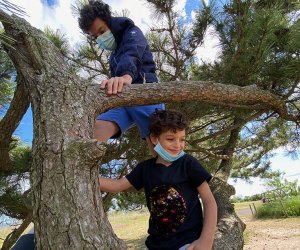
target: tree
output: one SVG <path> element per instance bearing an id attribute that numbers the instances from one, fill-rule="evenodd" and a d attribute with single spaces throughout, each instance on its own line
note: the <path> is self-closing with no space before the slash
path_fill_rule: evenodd
<path id="1" fill-rule="evenodd" d="M 35 29 L 23 20 L 19 18 L 10 16 L 1 11 L 0 16 L 10 21 L 4 24 L 6 34 L 17 39 L 13 45 L 16 49 L 6 48 L 17 70 L 20 85 L 26 90 L 20 93 L 25 101 L 28 93 L 33 110 L 34 120 L 34 135 L 32 167 L 32 182 L 33 212 L 38 248 L 69 248 L 75 249 L 84 247 L 89 248 L 107 248 L 120 249 L 124 246 L 113 233 L 103 210 L 97 180 L 97 162 L 103 160 L 106 145 L 92 141 L 93 122 L 95 114 L 117 106 L 147 104 L 161 102 L 181 102 L 185 100 L 214 104 L 230 107 L 235 106 L 241 109 L 264 111 L 272 110 L 286 120 L 293 122 L 299 122 L 298 113 L 287 105 L 284 100 L 269 90 L 252 85 L 239 86 L 209 81 L 170 82 L 140 86 L 133 86 L 118 97 L 108 97 L 94 85 L 74 74 L 71 67 L 56 47 L 46 39 L 42 32 Z M 219 233 L 216 238 L 218 242 L 225 242 L 222 238 L 222 228 L 228 228 L 225 218 L 229 216 L 233 209 L 227 201 L 234 190 L 221 179 L 216 177 L 212 183 L 215 197 L 219 203 Z M 236 234 L 231 237 L 232 245 L 241 247 L 240 226 L 235 227 Z M 225 174 L 223 179 L 229 176 L 230 169 L 229 165 L 222 165 Z M 236 118 L 232 127 L 236 128 L 244 122 Z M 238 130 L 230 138 L 238 138 Z M 226 152 L 231 157 L 234 152 Z M 223 243 L 219 243 L 216 247 L 221 247 Z M 228 147 L 233 151 L 234 147 Z M 18 106 L 16 110 L 22 108 Z M 231 240 L 226 239 L 226 243 Z"/>
<path id="2" fill-rule="evenodd" d="M 286 179 L 284 179 L 284 173 L 279 173 L 281 174 L 273 178 L 265 181 L 265 184 L 267 188 L 267 192 L 271 198 L 275 197 L 280 199 L 278 200 L 283 200 L 289 198 L 289 197 L 298 195 L 298 192 L 297 187 L 298 181 L 297 180 L 293 181 L 289 181 Z"/>

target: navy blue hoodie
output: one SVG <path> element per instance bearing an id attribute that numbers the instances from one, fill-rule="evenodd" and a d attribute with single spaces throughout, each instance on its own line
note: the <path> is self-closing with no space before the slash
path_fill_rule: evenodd
<path id="1" fill-rule="evenodd" d="M 157 76 L 155 72 L 156 67 L 147 41 L 141 30 L 137 27 L 131 19 L 124 17 L 112 17 L 111 22 L 111 31 L 115 38 L 117 45 L 117 49 L 113 51 L 110 57 L 110 65 L 111 77 L 120 76 L 127 74 L 129 74 L 133 79 L 132 83 L 154 82 L 158 82 Z"/>

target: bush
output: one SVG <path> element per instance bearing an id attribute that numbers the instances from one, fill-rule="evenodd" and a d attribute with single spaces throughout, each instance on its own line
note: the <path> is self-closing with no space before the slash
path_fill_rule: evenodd
<path id="1" fill-rule="evenodd" d="M 286 210 L 287 215 L 290 216 L 300 216 L 300 196 L 296 196 L 289 199 L 285 200 L 282 202 L 285 209 L 285 211 L 283 209 L 279 201 L 275 201 L 273 202 L 267 203 L 257 208 L 257 211 L 256 218 L 275 218 L 286 217 L 285 212 Z"/>

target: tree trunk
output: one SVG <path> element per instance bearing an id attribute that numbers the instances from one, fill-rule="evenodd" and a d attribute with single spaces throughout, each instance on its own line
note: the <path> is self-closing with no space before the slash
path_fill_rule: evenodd
<path id="1" fill-rule="evenodd" d="M 243 231 L 245 230 L 246 226 L 235 213 L 233 205 L 229 201 L 230 196 L 234 195 L 235 191 L 234 187 L 225 182 L 221 179 L 215 176 L 212 180 L 210 185 L 214 196 L 216 200 L 218 208 L 218 221 L 213 248 L 215 250 L 239 250 L 243 249 L 244 242 L 243 237 Z"/>
<path id="2" fill-rule="evenodd" d="M 232 159 L 236 146 L 239 136 L 240 131 L 243 126 L 242 119 L 238 117 L 234 118 L 233 126 L 236 124 L 241 124 L 240 127 L 234 129 L 230 132 L 229 139 L 225 148 L 222 153 L 223 154 L 228 156 L 228 159 L 223 159 L 220 164 L 219 169 L 215 175 L 213 180 L 211 184 L 213 193 L 217 203 L 218 209 L 218 223 L 217 230 L 214 243 L 214 249 L 216 250 L 220 249 L 221 250 L 227 249 L 234 250 L 238 250 L 243 249 L 244 240 L 243 239 L 243 231 L 245 230 L 246 226 L 238 216 L 235 212 L 234 207 L 230 202 L 230 197 L 235 194 L 235 190 L 233 186 L 229 185 L 227 182 L 230 175 L 231 170 L 232 166 Z"/>
<path id="3" fill-rule="evenodd" d="M 173 82 L 161 84 L 146 84 L 129 87 L 121 94 L 109 97 L 95 85 L 89 83 L 70 73 L 68 66 L 61 54 L 45 37 L 42 32 L 30 26 L 26 21 L 15 16 L 9 16 L 0 10 L 0 20 L 8 20 L 3 23 L 6 34 L 15 38 L 14 49 L 6 48 L 14 64 L 28 91 L 33 111 L 34 129 L 32 173 L 33 207 L 33 215 L 35 227 L 35 235 L 38 249 L 125 249 L 124 243 L 118 239 L 114 233 L 103 209 L 99 188 L 97 167 L 105 151 L 105 145 L 92 140 L 94 121 L 96 115 L 108 109 L 120 106 L 139 105 L 164 102 L 180 102 L 186 100 L 193 100 L 251 109 L 274 109 L 282 116 L 290 120 L 298 119 L 288 114 L 284 103 L 276 96 L 267 91 L 258 89 L 254 86 L 244 87 L 207 82 Z M 228 242 L 233 238 L 223 239 L 229 235 L 223 234 L 219 239 Z M 220 191 L 215 194 L 223 195 Z"/>
<path id="4" fill-rule="evenodd" d="M 226 144 L 225 148 L 222 153 L 222 155 L 227 155 L 229 159 L 224 159 L 222 160 L 218 169 L 215 175 L 217 177 L 221 179 L 226 182 L 230 176 L 231 172 L 232 164 L 232 160 L 235 148 L 239 138 L 239 134 L 244 124 L 241 123 L 242 119 L 235 117 L 234 119 L 233 126 L 236 124 L 241 124 L 240 127 L 233 129 L 230 133 L 228 142 Z"/>
<path id="5" fill-rule="evenodd" d="M 6 32 L 16 39 L 16 50 L 12 50 L 10 55 L 18 71 L 18 75 L 23 76 L 24 82 L 28 90 L 33 111 L 34 129 L 34 138 L 32 148 L 33 161 L 32 166 L 33 214 L 37 249 L 124 249 L 125 245 L 114 233 L 102 206 L 99 189 L 97 163 L 105 152 L 105 147 L 92 139 L 91 141 L 95 114 L 95 105 L 92 105 L 93 95 L 87 91 L 87 84 L 81 82 L 77 76 L 71 75 L 63 58 L 55 47 L 45 38 L 41 32 L 33 28 L 22 19 L 15 18 L 13 22 L 6 23 Z"/>

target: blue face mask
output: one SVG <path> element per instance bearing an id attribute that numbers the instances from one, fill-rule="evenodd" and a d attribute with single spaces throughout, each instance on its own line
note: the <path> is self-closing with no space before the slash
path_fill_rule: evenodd
<path id="1" fill-rule="evenodd" d="M 160 144 L 159 141 L 154 148 L 154 149 L 158 154 L 158 155 L 166 161 L 168 162 L 172 162 L 182 157 L 185 153 L 186 152 L 182 151 L 176 156 L 173 156 L 166 151 Z"/>
<path id="2" fill-rule="evenodd" d="M 97 37 L 96 42 L 98 44 L 99 48 L 106 50 L 111 51 L 115 50 L 117 46 L 115 39 L 111 31 L 107 31 L 101 35 Z"/>

